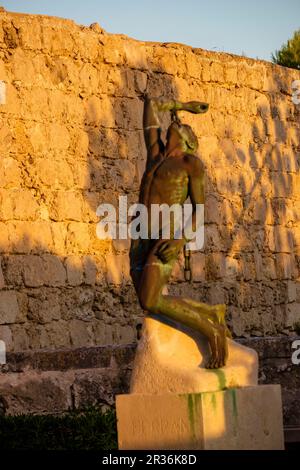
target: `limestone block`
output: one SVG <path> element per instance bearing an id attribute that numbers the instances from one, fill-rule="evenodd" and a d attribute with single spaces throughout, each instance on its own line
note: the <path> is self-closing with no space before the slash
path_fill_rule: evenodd
<path id="1" fill-rule="evenodd" d="M 103 369 L 95 368 L 81 371 L 77 370 L 75 375 L 75 379 L 73 385 L 74 407 L 81 409 L 85 407 L 86 403 L 95 404 L 104 404 L 107 406 L 114 406 L 114 398 L 117 391 L 126 389 L 126 383 L 128 380 L 128 370 L 117 371 L 116 369 Z"/>
<path id="2" fill-rule="evenodd" d="M 0 288 L 1 290 L 4 286 L 5 288 L 5 280 L 4 278 L 2 269 L 1 264 L 1 257 L 0 259 Z"/>
<path id="3" fill-rule="evenodd" d="M 13 343 L 12 338 L 12 336 L 11 327 L 6 325 L 0 325 L 0 340 L 1 344 L 0 342 L 0 363 L 1 365 L 1 356 L 3 359 L 3 347 L 4 347 L 5 347 L 5 351 L 10 351 L 12 348 Z M 3 345 L 3 341 L 4 342 L 4 346 Z M 2 356 L 1 354 L 2 352 Z"/>
<path id="4" fill-rule="evenodd" d="M 65 265 L 67 274 L 67 280 L 69 285 L 73 286 L 77 286 L 83 283 L 83 271 L 82 260 L 80 256 L 74 255 L 73 256 L 69 256 L 65 261 Z"/>
<path id="5" fill-rule="evenodd" d="M 11 190 L 9 196 L 13 203 L 14 207 L 14 220 L 35 220 L 37 214 L 38 208 L 38 204 L 36 200 L 32 191 L 28 190 L 19 189 Z"/>
<path id="6" fill-rule="evenodd" d="M 276 265 L 275 260 L 273 257 L 269 256 L 265 256 L 262 258 L 263 266 L 262 272 L 263 272 L 266 279 L 274 280 L 277 278 L 276 269 Z"/>
<path id="7" fill-rule="evenodd" d="M 66 279 L 66 272 L 62 262 L 57 256 L 49 254 L 42 255 L 43 267 L 43 272 L 44 284 L 51 286 L 64 286 Z"/>
<path id="8" fill-rule="evenodd" d="M 53 222 L 51 226 L 53 235 L 53 242 L 56 255 L 57 254 L 64 255 L 65 257 L 66 252 L 65 239 L 66 241 L 68 225 L 64 222 L 60 223 L 61 222 Z"/>
<path id="9" fill-rule="evenodd" d="M 123 282 L 127 282 L 130 280 L 129 265 L 129 258 L 127 254 L 119 254 L 115 255 L 114 253 L 108 253 L 106 257 L 106 276 L 108 284 L 113 284 L 118 285 Z"/>
<path id="10" fill-rule="evenodd" d="M 55 196 L 54 202 L 50 212 L 51 218 L 55 220 L 61 221 L 66 220 L 81 221 L 82 211 L 82 197 L 79 191 L 58 191 Z"/>
<path id="11" fill-rule="evenodd" d="M 13 343 L 13 347 L 14 351 L 24 351 L 28 350 L 30 346 L 29 339 L 27 333 L 24 329 L 24 325 L 23 324 L 19 325 L 17 324 L 11 326 L 12 337 Z"/>
<path id="12" fill-rule="evenodd" d="M 192 262 L 192 276 L 194 281 L 203 281 L 205 278 L 205 254 L 200 252 L 195 252 L 197 253 L 193 253 Z M 182 269 L 181 270 L 181 274 L 183 274 Z"/>
<path id="13" fill-rule="evenodd" d="M 286 325 L 292 327 L 293 327 L 297 326 L 295 325 L 300 323 L 300 303 L 291 303 L 287 305 L 286 321 Z"/>
<path id="14" fill-rule="evenodd" d="M 55 161 L 49 158 L 40 158 L 36 159 L 35 166 L 36 179 L 39 184 L 54 189 L 61 188 L 68 189 L 74 187 L 74 174 L 73 170 L 68 163 L 64 160 L 59 161 Z M 66 202 L 68 200 L 65 193 L 63 193 Z M 60 202 L 58 200 L 58 205 Z"/>
<path id="15" fill-rule="evenodd" d="M 8 157 L 10 158 L 6 158 L 2 159 L 0 166 L 1 170 L 1 174 L 0 185 L 3 187 L 11 188 L 15 188 L 19 186 L 19 183 L 22 178 L 21 170 L 18 162 L 12 158 Z"/>
<path id="16" fill-rule="evenodd" d="M 44 330 L 46 334 L 42 337 L 41 335 L 41 348 L 61 348 L 66 345 L 70 346 L 70 325 L 65 321 L 61 320 L 59 321 L 53 321 L 45 326 Z"/>
<path id="17" fill-rule="evenodd" d="M 290 254 L 284 253 L 283 253 L 276 254 L 277 278 L 287 280 L 289 279 L 293 279 L 297 275 L 297 271 L 296 269 L 294 256 Z"/>
<path id="18" fill-rule="evenodd" d="M 40 324 L 51 322 L 53 320 L 60 320 L 60 309 L 58 295 L 49 293 L 46 298 L 37 298 L 29 297 L 28 304 L 28 310 L 27 315 L 28 319 L 38 322 Z"/>
<path id="19" fill-rule="evenodd" d="M 225 71 L 225 78 L 226 82 L 231 83 L 236 83 L 237 81 L 237 68 L 235 63 L 232 64 L 228 63 L 226 68 Z"/>
<path id="20" fill-rule="evenodd" d="M 298 283 L 297 282 L 289 281 L 288 280 L 287 287 L 288 302 L 293 302 L 297 300 L 297 287 Z"/>
<path id="21" fill-rule="evenodd" d="M 223 72 L 223 68 L 221 64 L 217 62 L 213 62 L 211 65 L 210 69 L 211 79 L 213 81 L 219 82 L 223 82 L 224 81 Z"/>
<path id="22" fill-rule="evenodd" d="M 35 371 L 29 371 L 25 374 L 19 373 L 0 374 L 0 393 L 3 398 L 5 404 L 5 408 L 9 410 L 9 414 L 36 413 L 42 413 L 46 411 L 56 412 L 70 409 L 72 405 L 72 401 L 70 389 L 74 379 L 74 373 L 69 371 L 59 372 L 46 372 L 42 373 Z"/>
<path id="23" fill-rule="evenodd" d="M 105 46 L 104 53 L 104 62 L 108 64 L 119 65 L 121 65 L 124 61 L 124 47 L 119 38 L 110 36 L 108 38 L 108 36 L 104 38 L 103 37 L 102 41 L 106 47 Z"/>
<path id="24" fill-rule="evenodd" d="M 6 223 L 4 223 L 0 222 L 0 249 L 2 253 L 5 253 L 7 251 L 10 244 L 9 239 L 9 232 Z"/>
<path id="25" fill-rule="evenodd" d="M 8 324 L 13 323 L 15 322 L 19 312 L 19 310 L 16 293 L 15 291 L 4 291 L 0 292 L 0 324 Z"/>
<path id="26" fill-rule="evenodd" d="M 67 236 L 66 245 L 68 251 L 77 253 L 77 251 L 88 252 L 89 248 L 90 240 L 89 228 L 89 224 L 82 223 L 78 222 L 71 222 L 68 226 L 68 232 Z"/>
<path id="27" fill-rule="evenodd" d="M 259 386 L 225 390 L 211 393 L 146 395 L 138 394 L 118 395 L 116 399 L 118 434 L 119 450 L 158 449 L 189 450 L 195 449 L 202 450 L 282 450 L 284 447 L 282 417 L 281 390 L 280 385 L 264 385 Z"/>
<path id="28" fill-rule="evenodd" d="M 87 327 L 87 322 L 82 320 L 74 319 L 70 321 L 70 325 L 69 329 L 70 329 L 71 342 L 73 346 L 80 347 L 86 346 L 92 344 L 91 333 L 91 327 L 88 325 Z"/>
<path id="29" fill-rule="evenodd" d="M 89 255 L 88 256 L 84 256 L 82 262 L 83 263 L 84 275 L 85 284 L 90 285 L 95 285 L 97 276 L 97 266 L 95 261 L 93 257 Z"/>
<path id="30" fill-rule="evenodd" d="M 34 255 L 29 255 L 25 258 L 24 265 L 24 281 L 26 286 L 31 287 L 38 287 L 43 285 L 56 286 L 61 286 L 65 284 L 66 278 L 66 272 L 64 267 L 60 259 L 54 255 L 46 254 L 42 256 Z"/>
<path id="31" fill-rule="evenodd" d="M 221 217 L 220 204 L 215 196 L 211 195 L 208 195 L 205 202 L 205 219 L 206 223 L 219 223 Z"/>
<path id="32" fill-rule="evenodd" d="M 143 323 L 142 338 L 138 346 L 131 381 L 131 393 L 153 394 L 174 393 L 196 393 L 221 390 L 228 388 L 257 385 L 258 375 L 258 359 L 255 351 L 238 344 L 232 340 L 228 340 L 229 354 L 227 365 L 220 369 L 208 369 L 204 367 L 209 354 L 207 340 L 201 335 L 170 321 L 163 320 L 157 316 L 147 316 Z"/>
<path id="33" fill-rule="evenodd" d="M 205 275 L 207 280 L 211 280 L 214 281 L 218 279 L 223 279 L 225 274 L 225 256 L 221 253 L 210 253 L 206 255 L 205 260 Z"/>

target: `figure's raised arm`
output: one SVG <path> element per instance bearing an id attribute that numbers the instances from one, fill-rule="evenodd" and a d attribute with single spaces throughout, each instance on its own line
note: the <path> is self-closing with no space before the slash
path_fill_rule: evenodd
<path id="1" fill-rule="evenodd" d="M 144 109 L 143 121 L 144 135 L 145 142 L 147 149 L 147 159 L 153 159 L 160 153 L 164 150 L 164 145 L 161 139 L 161 129 L 158 115 L 159 109 L 159 100 L 147 97 L 145 102 Z"/>
<path id="2" fill-rule="evenodd" d="M 164 149 L 164 145 L 161 139 L 161 128 L 159 118 L 159 112 L 178 111 L 182 110 L 196 114 L 207 112 L 208 105 L 205 103 L 194 101 L 183 103 L 176 100 L 160 98 L 152 98 L 146 97 L 144 108 L 143 124 L 144 130 L 144 136 L 148 154 L 147 156 L 148 160 L 155 159 Z"/>

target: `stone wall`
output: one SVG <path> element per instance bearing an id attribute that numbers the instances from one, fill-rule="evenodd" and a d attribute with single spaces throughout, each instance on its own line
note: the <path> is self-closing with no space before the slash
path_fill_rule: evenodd
<path id="1" fill-rule="evenodd" d="M 136 346 L 136 344 L 117 346 L 97 346 L 58 350 L 49 350 L 31 351 L 16 353 L 8 353 L 6 365 L 0 366 L 0 414 L 47 413 L 62 413 L 72 410 L 81 409 L 87 405 L 96 405 L 104 409 L 114 406 L 116 394 L 128 393 L 131 373 Z M 241 343 L 256 350 L 259 356 L 259 384 L 280 384 L 282 388 L 283 408 L 283 415 L 286 434 L 286 440 L 295 439 L 299 442 L 300 422 L 300 399 L 299 395 L 300 381 L 300 367 L 291 363 L 291 354 L 293 337 L 251 338 L 237 340 Z M 294 337 L 299 341 L 300 337 Z"/>
<path id="2" fill-rule="evenodd" d="M 293 104 L 291 97 L 291 81 L 300 78 L 300 72 L 237 56 L 209 52 L 181 45 L 137 42 L 124 36 L 106 34 L 97 24 L 85 28 L 70 21 L 42 16 L 20 15 L 0 11 L 0 79 L 6 83 L 6 104 L 0 104 L 0 339 L 5 340 L 8 351 L 35 350 L 132 343 L 135 333 L 134 325 L 142 315 L 131 284 L 128 269 L 128 243 L 101 241 L 96 236 L 96 208 L 100 203 L 109 202 L 117 205 L 118 195 L 128 195 L 128 203 L 136 202 L 145 160 L 142 126 L 143 95 L 145 91 L 155 96 L 163 95 L 184 100 L 198 99 L 210 103 L 210 111 L 204 116 L 183 116 L 194 127 L 199 139 L 199 154 L 206 167 L 206 238 L 204 250 L 193 255 L 193 284 L 184 283 L 181 266 L 177 267 L 171 290 L 213 303 L 225 302 L 228 306 L 230 324 L 236 337 L 291 334 L 300 320 L 299 256 L 300 252 L 300 175 L 300 105 Z"/>

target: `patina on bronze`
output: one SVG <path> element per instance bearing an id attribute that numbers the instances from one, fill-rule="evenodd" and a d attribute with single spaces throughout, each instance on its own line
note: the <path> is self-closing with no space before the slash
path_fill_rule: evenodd
<path id="1" fill-rule="evenodd" d="M 147 149 L 147 159 L 146 168 L 141 182 L 139 202 L 146 206 L 150 215 L 151 204 L 178 204 L 183 205 L 189 196 L 193 209 L 193 225 L 195 222 L 196 204 L 204 204 L 204 168 L 199 158 L 194 155 L 198 147 L 197 137 L 190 126 L 181 123 L 177 115 L 177 111 L 185 111 L 196 114 L 205 113 L 208 109 L 208 104 L 196 101 L 184 103 L 175 100 L 157 99 L 147 97 L 144 106 L 144 136 Z M 180 252 L 189 240 L 183 237 L 179 239 L 172 237 L 167 240 L 162 238 L 154 239 L 147 239 L 132 240 L 130 252 L 131 276 L 142 308 L 147 312 L 168 317 L 205 335 L 209 342 L 211 354 L 206 366 L 208 368 L 220 368 L 226 364 L 228 353 L 227 338 L 230 334 L 225 324 L 225 305 L 208 305 L 189 298 L 183 298 L 164 294 L 163 289 L 168 283 L 172 270 Z M 162 142 L 159 116 L 160 112 L 171 112 L 172 121 L 167 131 L 166 144 Z"/>

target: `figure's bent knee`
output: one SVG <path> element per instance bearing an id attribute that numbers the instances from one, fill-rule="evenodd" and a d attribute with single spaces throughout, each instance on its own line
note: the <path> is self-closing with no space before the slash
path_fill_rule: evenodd
<path id="1" fill-rule="evenodd" d="M 141 291 L 139 297 L 140 304 L 143 310 L 145 310 L 151 313 L 157 313 L 158 307 L 158 300 L 155 296 L 155 298 L 152 296 L 147 292 Z"/>

